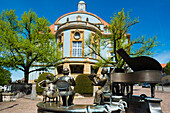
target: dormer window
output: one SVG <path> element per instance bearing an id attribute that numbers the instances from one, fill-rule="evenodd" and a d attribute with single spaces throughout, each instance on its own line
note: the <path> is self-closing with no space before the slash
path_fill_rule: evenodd
<path id="1" fill-rule="evenodd" d="M 77 21 L 81 21 L 82 19 L 82 18 L 79 14 L 77 17 Z"/>

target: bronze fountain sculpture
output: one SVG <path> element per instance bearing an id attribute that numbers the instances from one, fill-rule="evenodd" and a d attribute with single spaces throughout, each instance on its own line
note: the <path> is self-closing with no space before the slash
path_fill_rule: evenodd
<path id="1" fill-rule="evenodd" d="M 103 73 L 103 77 L 102 78 L 98 78 L 97 75 L 93 74 L 94 75 L 89 75 L 90 80 L 94 81 L 93 82 L 93 85 L 97 86 L 101 86 L 102 88 L 96 91 L 94 100 L 94 104 L 98 104 L 99 105 L 104 104 L 104 96 L 106 93 L 110 93 L 110 78 L 108 73 L 108 69 L 107 68 L 103 68 L 101 72 L 102 75 Z"/>
<path id="2" fill-rule="evenodd" d="M 58 78 L 53 81 L 53 84 L 57 84 L 57 86 L 59 90 L 59 92 L 62 92 L 60 93 L 59 93 L 62 97 L 63 102 L 63 106 L 73 105 L 73 101 L 75 93 L 73 89 L 72 90 L 71 86 L 75 86 L 76 84 L 74 80 L 74 78 L 73 78 L 67 75 L 69 75 L 69 69 L 68 68 L 64 68 L 63 71 L 64 76 Z M 68 89 L 67 88 L 64 90 L 63 88 L 59 88 L 67 84 L 68 82 Z M 66 99 L 66 95 L 70 96 L 69 97 L 68 101 L 68 105 L 66 105 L 67 101 Z M 69 92 L 64 92 L 66 90 L 69 90 L 67 91 Z M 63 91 L 64 93 L 63 95 Z"/>
<path id="3" fill-rule="evenodd" d="M 46 76 L 47 80 L 43 80 L 38 83 L 38 86 L 44 89 L 43 92 L 43 101 L 45 104 L 48 97 L 50 102 L 50 99 L 53 99 L 53 102 L 55 97 L 56 99 L 56 104 L 57 102 L 57 96 L 58 96 L 57 92 L 57 88 L 56 87 L 51 80 L 51 75 L 49 74 Z M 40 86 L 42 85 L 45 85 L 45 87 Z"/>
<path id="4" fill-rule="evenodd" d="M 158 98 L 155 98 L 155 86 L 156 84 L 161 82 L 161 72 L 162 68 L 159 62 L 154 59 L 150 57 L 143 56 L 139 57 L 130 57 L 123 49 L 119 49 L 117 52 L 123 59 L 133 71 L 134 72 L 128 72 L 127 70 L 127 66 L 124 68 L 126 72 L 119 72 L 116 70 L 116 66 L 109 74 L 107 68 L 102 68 L 102 73 L 103 77 L 99 78 L 96 74 L 90 74 L 89 79 L 93 81 L 93 85 L 101 86 L 102 88 L 96 92 L 95 98 L 94 101 L 94 105 L 74 105 L 73 106 L 72 101 L 74 97 L 74 91 L 70 90 L 71 91 L 70 95 L 72 95 L 68 101 L 67 100 L 67 98 L 63 98 L 63 101 L 67 101 L 64 105 L 68 103 L 68 105 L 64 106 L 59 106 L 60 100 L 57 104 L 52 102 L 47 102 L 45 103 L 41 102 L 37 104 L 38 109 L 38 113 L 51 112 L 58 112 L 69 113 L 73 112 L 78 113 L 92 113 L 96 112 L 101 113 L 105 112 L 106 113 L 119 113 L 123 112 L 128 113 L 162 113 L 161 109 L 160 104 L 162 100 Z M 56 84 L 58 88 L 58 90 L 61 90 L 58 86 L 62 86 L 66 87 L 65 92 L 69 96 L 68 90 L 71 85 L 74 86 L 75 84 L 74 79 L 71 78 L 67 79 L 68 77 L 68 69 L 64 69 L 63 72 L 64 76 L 57 79 L 53 81 L 53 84 Z M 144 94 L 138 95 L 140 96 L 133 95 L 133 85 L 137 83 L 149 83 L 151 87 L 151 97 L 147 96 Z M 64 84 L 58 84 L 56 83 L 61 80 L 65 81 Z M 65 82 L 69 83 L 65 85 Z M 63 96 L 60 93 L 59 96 Z"/>

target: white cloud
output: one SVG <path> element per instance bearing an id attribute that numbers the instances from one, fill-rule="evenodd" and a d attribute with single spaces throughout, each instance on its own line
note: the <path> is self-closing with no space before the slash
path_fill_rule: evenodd
<path id="1" fill-rule="evenodd" d="M 168 50 L 164 51 L 160 52 L 162 53 L 157 53 L 156 56 L 155 54 L 153 58 L 155 59 L 162 64 L 164 63 L 168 63 L 170 60 L 170 51 L 166 51 Z"/>

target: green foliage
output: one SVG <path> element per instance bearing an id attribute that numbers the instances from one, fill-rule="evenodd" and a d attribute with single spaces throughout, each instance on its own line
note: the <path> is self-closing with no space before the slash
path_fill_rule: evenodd
<path id="1" fill-rule="evenodd" d="M 165 73 L 168 75 L 170 75 L 170 61 L 169 61 L 166 66 L 165 69 Z"/>
<path id="2" fill-rule="evenodd" d="M 6 10 L 8 11 L 3 11 L 0 15 L 0 65 L 2 65 L 6 67 L 14 69 L 18 69 L 24 72 L 25 78 L 25 82 L 28 83 L 28 77 L 29 73 L 36 71 L 43 70 L 48 67 L 57 65 L 58 60 L 60 59 L 61 53 L 60 51 L 59 53 L 58 45 L 56 45 L 56 42 L 55 37 L 51 32 L 49 28 L 50 22 L 44 17 L 38 17 L 36 13 L 31 10 L 28 11 L 30 12 L 23 12 L 25 13 L 21 16 L 21 20 L 18 20 L 18 18 L 15 14 L 15 10 Z M 42 67 L 38 69 L 32 70 L 30 70 L 30 67 L 37 62 L 41 63 Z"/>
<path id="3" fill-rule="evenodd" d="M 6 85 L 7 84 L 10 79 L 11 81 L 11 75 L 10 71 L 7 70 L 2 68 L 1 66 L 0 69 L 0 85 Z"/>
<path id="4" fill-rule="evenodd" d="M 154 85 L 157 86 L 159 86 L 159 84 Z"/>
<path id="5" fill-rule="evenodd" d="M 96 35 L 94 38 L 94 39 L 90 37 L 85 43 L 88 48 L 90 48 L 90 52 L 93 53 L 94 53 L 100 57 L 100 61 L 98 62 L 98 66 L 106 66 L 110 64 L 114 65 L 116 62 L 116 64 L 120 61 L 121 57 L 118 55 L 116 51 L 121 48 L 123 48 L 129 55 L 134 56 L 148 55 L 152 55 L 153 53 L 152 49 L 156 46 L 158 46 L 159 42 L 156 41 L 157 37 L 156 36 L 149 38 L 146 39 L 144 36 L 140 36 L 140 37 L 133 40 L 132 39 L 128 39 L 128 33 L 135 24 L 139 23 L 139 19 L 137 18 L 133 19 L 129 16 L 129 12 L 126 13 L 126 15 L 123 8 L 120 12 L 114 14 L 109 25 L 109 29 L 111 33 L 111 35 L 109 36 L 104 36 L 100 33 L 96 33 Z M 106 49 L 107 47 L 113 54 L 113 56 L 109 58 L 110 57 L 106 58 L 101 54 L 101 50 L 102 50 Z M 100 49 L 96 49 L 92 46 L 95 40 L 96 41 L 98 37 L 98 39 L 100 43 L 95 45 L 100 45 Z M 120 68 L 124 65 L 125 61 L 121 61 L 118 66 Z M 113 59 L 115 59 L 115 62 L 113 62 Z M 109 48 L 108 46 L 109 44 Z"/>
<path id="6" fill-rule="evenodd" d="M 74 89 L 76 93 L 84 94 L 88 94 L 93 93 L 93 90 L 92 81 L 90 81 L 89 77 L 88 79 L 88 74 L 80 74 L 82 75 L 78 75 L 76 78 L 75 83 L 76 81 L 76 87 L 75 85 Z"/>
<path id="7" fill-rule="evenodd" d="M 45 77 L 49 74 L 53 75 L 52 76 L 52 81 L 54 79 L 54 75 L 51 73 L 43 73 L 41 74 L 40 74 L 37 80 L 36 85 L 36 93 L 40 95 L 42 95 L 43 91 L 43 88 L 40 88 L 38 85 L 39 82 L 43 80 L 44 80 L 48 79 Z"/>

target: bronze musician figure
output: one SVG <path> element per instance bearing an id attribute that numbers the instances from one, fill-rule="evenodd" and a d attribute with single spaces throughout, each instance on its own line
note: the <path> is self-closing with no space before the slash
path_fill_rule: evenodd
<path id="1" fill-rule="evenodd" d="M 58 99 L 57 98 L 57 91 L 56 87 L 53 83 L 53 81 L 51 81 L 51 75 L 49 74 L 46 76 L 47 80 L 43 80 L 38 83 L 38 86 L 42 88 L 44 88 L 43 93 L 43 100 L 45 104 L 46 102 L 47 97 L 50 99 L 48 100 L 53 99 L 53 102 L 55 97 L 56 99 L 56 104 Z M 41 86 L 42 84 L 43 86 L 44 87 Z"/>
<path id="2" fill-rule="evenodd" d="M 69 69 L 68 68 L 64 68 L 63 71 L 64 76 L 60 77 L 59 76 L 56 80 L 55 79 L 53 83 L 56 84 L 58 80 L 64 80 L 68 82 L 69 84 L 69 90 L 68 95 L 69 93 L 68 105 L 73 105 L 73 100 L 75 95 L 75 91 L 71 88 L 71 86 L 75 86 L 76 84 L 73 77 L 68 76 L 69 74 Z M 66 106 L 66 97 L 64 96 L 62 96 L 63 104 L 63 106 Z"/>
<path id="3" fill-rule="evenodd" d="M 104 104 L 104 95 L 103 94 L 111 92 L 110 91 L 110 78 L 108 73 L 108 69 L 107 68 L 103 68 L 101 73 L 103 76 L 104 77 L 100 78 L 97 77 L 93 74 L 89 76 L 90 80 L 92 80 L 94 84 L 93 85 L 97 86 L 101 86 L 102 88 L 96 91 L 94 100 L 94 104 L 98 104 L 96 105 L 100 104 Z"/>

